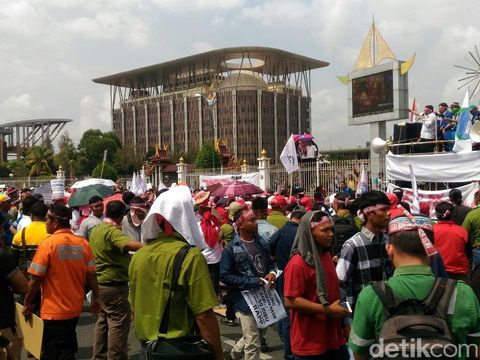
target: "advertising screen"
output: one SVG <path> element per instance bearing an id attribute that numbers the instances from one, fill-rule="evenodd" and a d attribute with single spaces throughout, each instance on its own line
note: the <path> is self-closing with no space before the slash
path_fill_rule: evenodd
<path id="1" fill-rule="evenodd" d="M 393 87 L 393 70 L 389 70 L 374 74 L 352 79 L 352 118 L 379 114 L 393 112 L 394 108 Z"/>

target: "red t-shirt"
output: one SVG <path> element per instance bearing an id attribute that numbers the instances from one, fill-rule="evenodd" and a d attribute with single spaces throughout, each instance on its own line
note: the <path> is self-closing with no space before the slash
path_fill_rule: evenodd
<path id="1" fill-rule="evenodd" d="M 465 248 L 468 241 L 468 233 L 466 229 L 454 223 L 454 221 L 440 221 L 433 226 L 434 240 L 434 244 L 442 258 L 447 272 L 457 274 L 467 274 L 469 269 L 469 262 L 466 253 Z"/>
<path id="2" fill-rule="evenodd" d="M 307 314 L 294 310 L 290 310 L 290 335 L 292 352 L 296 355 L 302 356 L 317 355 L 323 354 L 328 350 L 339 349 L 341 346 L 346 344 L 346 340 L 342 333 L 341 324 L 341 320 L 337 318 L 330 318 L 325 315 L 317 315 Z M 295 254 L 288 263 L 285 269 L 284 297 L 301 297 L 314 302 L 318 303 L 316 287 L 316 281 L 315 268 L 311 267 L 305 263 L 303 259 L 299 254 Z M 328 300 L 332 303 L 339 299 L 340 292 L 338 280 L 333 262 L 329 253 L 325 252 L 320 257 L 325 272 Z"/>

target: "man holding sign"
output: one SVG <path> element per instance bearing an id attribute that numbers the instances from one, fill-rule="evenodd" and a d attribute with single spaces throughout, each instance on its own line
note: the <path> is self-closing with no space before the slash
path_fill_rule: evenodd
<path id="1" fill-rule="evenodd" d="M 231 352 L 226 354 L 227 358 L 236 359 L 255 360 L 259 359 L 261 345 L 260 340 L 264 329 L 259 329 L 255 319 L 241 292 L 243 290 L 257 289 L 265 285 L 274 288 L 276 279 L 273 262 L 270 257 L 269 245 L 265 239 L 258 235 L 258 226 L 255 214 L 250 210 L 239 209 L 234 215 L 234 220 L 238 231 L 233 239 L 223 251 L 220 266 L 220 280 L 231 288 L 233 301 L 236 314 L 242 328 L 243 337 L 235 344 Z"/>

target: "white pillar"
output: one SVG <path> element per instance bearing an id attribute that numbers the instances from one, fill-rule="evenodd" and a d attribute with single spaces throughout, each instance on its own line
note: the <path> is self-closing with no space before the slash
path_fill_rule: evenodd
<path id="1" fill-rule="evenodd" d="M 184 161 L 183 157 L 181 157 L 178 164 L 177 165 L 177 182 L 180 183 L 180 182 L 187 183 L 187 169 L 186 171 L 187 166 L 184 162 Z"/>
<path id="2" fill-rule="evenodd" d="M 379 172 L 383 170 L 380 169 L 380 159 L 384 155 L 377 154 L 370 150 L 370 175 L 371 179 L 377 179 L 379 176 Z M 381 121 L 383 122 L 370 123 L 370 139 L 375 139 L 373 138 L 379 137 L 386 140 L 386 121 Z M 384 175 L 382 180 L 385 180 L 385 173 Z M 374 187 L 369 187 L 372 188 Z"/>
<path id="3" fill-rule="evenodd" d="M 267 157 L 267 153 L 265 149 L 263 149 L 261 153 L 260 158 L 256 159 L 258 160 L 258 164 L 259 178 L 260 188 L 265 191 L 269 188 L 270 188 L 270 161 L 271 159 Z"/>
<path id="4" fill-rule="evenodd" d="M 247 173 L 248 171 L 248 165 L 246 160 L 244 159 L 241 165 L 241 173 Z"/>
<path id="5" fill-rule="evenodd" d="M 148 105 L 146 104 L 144 104 L 145 120 L 145 150 L 146 154 L 148 152 L 149 144 L 149 129 L 148 110 Z"/>

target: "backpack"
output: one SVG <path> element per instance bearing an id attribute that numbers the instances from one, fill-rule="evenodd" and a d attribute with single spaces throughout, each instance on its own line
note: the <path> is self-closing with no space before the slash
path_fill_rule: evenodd
<path id="1" fill-rule="evenodd" d="M 384 305 L 385 319 L 378 337 L 379 343 L 373 345 L 370 351 L 372 356 L 379 359 L 430 359 L 434 358 L 441 359 L 450 359 L 455 356 L 457 348 L 446 319 L 451 297 L 456 287 L 456 280 L 441 278 L 436 278 L 433 286 L 430 292 L 424 300 L 410 299 L 405 300 L 396 296 L 385 281 L 371 282 L 373 289 Z"/>
<path id="2" fill-rule="evenodd" d="M 333 252 L 333 256 L 339 255 L 344 244 L 346 240 L 347 240 L 357 233 L 358 231 L 353 217 L 349 215 L 345 217 L 337 215 L 333 215 L 332 219 L 334 227 L 334 240 L 332 248 Z"/>

